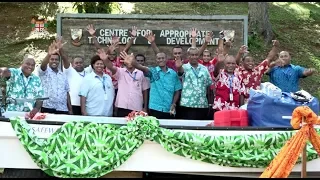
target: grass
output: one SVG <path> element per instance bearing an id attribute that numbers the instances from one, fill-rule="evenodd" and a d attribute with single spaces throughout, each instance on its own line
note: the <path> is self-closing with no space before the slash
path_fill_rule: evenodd
<path id="1" fill-rule="evenodd" d="M 278 3 L 269 3 L 269 16 L 276 38 L 281 42 L 281 50 L 285 50 L 289 51 L 292 57 L 292 63 L 305 67 L 312 67 L 320 70 L 320 8 L 319 4 L 287 2 Z M 199 15 L 247 15 L 248 11 L 248 3 L 236 2 L 238 3 L 216 2 L 204 3 L 200 2 L 194 3 L 180 3 L 164 2 L 160 3 L 148 2 L 139 2 L 135 4 L 135 13 L 148 14 L 183 14 L 190 15 L 194 14 Z M 248 43 L 250 53 L 254 56 L 257 61 L 263 60 L 267 55 L 271 47 L 265 47 L 262 38 L 258 36 L 249 36 Z M 317 73 L 310 77 L 301 80 L 301 87 L 319 98 L 320 98 L 320 75 Z M 264 76 L 263 80 L 268 82 L 268 77 Z"/>
<path id="2" fill-rule="evenodd" d="M 276 38 L 281 42 L 281 50 L 286 50 L 290 52 L 292 56 L 292 63 L 307 67 L 313 67 L 320 71 L 320 3 L 288 2 L 275 2 L 269 4 L 269 16 Z M 8 27 L 0 29 L 0 36 L 5 38 L 0 39 L 1 46 L 0 49 L 0 66 L 18 66 L 21 61 L 21 54 L 26 51 L 40 52 L 46 49 L 47 44 L 49 44 L 49 40 L 25 40 L 30 30 L 30 20 L 31 16 L 40 12 L 48 17 L 54 17 L 57 12 L 61 12 L 63 8 L 59 7 L 65 3 L 58 2 L 49 4 L 37 3 L 0 3 L 0 7 L 3 11 L 0 12 L 1 18 L 0 23 Z M 185 2 L 181 3 L 173 2 L 135 2 L 133 14 L 161 14 L 194 15 L 248 15 L 248 2 Z M 257 61 L 263 60 L 266 56 L 271 47 L 265 47 L 262 39 L 258 36 L 249 36 L 248 42 L 251 55 L 253 55 Z M 301 80 L 301 87 L 319 98 L 320 98 L 320 75 L 318 73 L 310 77 Z M 49 23 L 49 32 L 55 33 L 55 27 L 56 23 L 54 20 Z M 265 76 L 263 80 L 269 80 Z M 68 12 L 70 14 L 70 6 Z"/>

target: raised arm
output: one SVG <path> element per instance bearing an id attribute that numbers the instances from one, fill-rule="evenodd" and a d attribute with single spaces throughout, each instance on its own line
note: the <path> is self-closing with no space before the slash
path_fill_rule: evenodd
<path id="1" fill-rule="evenodd" d="M 136 62 L 135 57 L 132 52 L 129 56 L 125 51 L 122 51 L 120 54 L 120 56 L 123 60 L 124 58 L 124 63 L 126 64 L 130 64 L 135 68 L 142 71 L 145 74 L 149 74 L 149 72 L 150 72 L 148 67 L 143 66 Z"/>
<path id="2" fill-rule="evenodd" d="M 190 32 L 191 34 L 191 47 L 197 48 L 196 47 L 196 43 L 197 29 L 196 28 L 192 28 Z"/>
<path id="3" fill-rule="evenodd" d="M 56 40 L 56 43 L 55 48 L 59 50 L 59 53 L 61 57 L 63 64 L 64 68 L 67 69 L 70 67 L 70 63 L 68 59 L 67 53 L 65 52 L 63 47 L 66 42 L 64 43 L 63 44 L 62 37 L 58 37 Z"/>
<path id="4" fill-rule="evenodd" d="M 221 54 L 223 54 L 224 45 L 224 41 L 222 37 L 220 37 L 218 41 L 218 55 Z"/>
<path id="5" fill-rule="evenodd" d="M 55 42 L 54 42 L 49 46 L 47 55 L 46 56 L 41 63 L 41 66 L 40 67 L 42 71 L 46 71 L 48 63 L 49 63 L 49 58 L 50 60 L 51 55 L 55 54 L 59 54 L 59 50 L 57 49 L 56 48 Z"/>
<path id="6" fill-rule="evenodd" d="M 223 55 L 226 56 L 230 51 L 232 44 L 232 42 L 230 41 L 226 41 L 225 43 L 224 41 L 223 51 Z"/>
<path id="7" fill-rule="evenodd" d="M 155 42 L 155 36 L 151 31 L 150 33 L 145 35 L 145 37 L 151 44 L 151 46 L 155 54 L 158 54 L 160 51 L 157 46 Z"/>
<path id="8" fill-rule="evenodd" d="M 225 56 L 223 54 L 219 54 L 218 57 L 218 61 L 215 67 L 214 72 L 214 77 L 217 77 L 219 75 L 220 71 L 224 66 L 224 64 Z"/>
<path id="9" fill-rule="evenodd" d="M 133 26 L 132 29 L 133 30 L 128 32 L 131 34 L 131 37 L 129 41 L 126 45 L 123 51 L 127 52 L 128 54 L 128 51 L 132 45 L 135 39 L 136 39 L 137 33 L 137 27 L 135 26 Z"/>
<path id="10" fill-rule="evenodd" d="M 268 60 L 268 64 L 270 64 L 273 60 L 274 62 L 275 58 L 279 52 L 279 45 L 280 47 L 279 42 L 280 41 L 276 40 L 271 41 L 273 42 L 273 46 L 266 59 Z"/>
<path id="11" fill-rule="evenodd" d="M 113 64 L 108 58 L 108 54 L 102 49 L 98 49 L 97 55 L 99 55 L 100 59 L 103 60 L 103 61 L 105 65 L 112 73 L 113 74 L 115 74 L 117 71 L 117 69 Z"/>
<path id="12" fill-rule="evenodd" d="M 226 56 L 229 52 L 231 48 L 233 39 L 230 39 L 225 41 L 226 37 L 225 38 L 225 33 L 226 32 L 222 31 L 220 33 L 219 41 L 221 40 L 222 40 L 223 46 L 223 55 Z M 219 44 L 221 42 L 217 43 Z"/>
<path id="13" fill-rule="evenodd" d="M 202 46 L 200 47 L 199 52 L 199 56 L 203 54 L 203 53 L 207 47 L 207 45 L 211 42 L 213 37 L 213 33 L 212 32 L 208 32 L 206 36 L 205 35 L 205 40 Z"/>
<path id="14" fill-rule="evenodd" d="M 94 45 L 97 49 L 101 49 L 101 47 L 98 41 L 97 40 L 96 34 L 96 30 L 93 25 L 94 24 L 90 24 L 87 26 L 87 30 L 92 37 L 93 43 L 94 41 Z"/>
<path id="15" fill-rule="evenodd" d="M 212 40 L 213 34 L 212 32 L 208 32 L 206 36 L 205 35 L 205 40 L 202 46 L 200 47 L 199 52 L 198 54 L 200 55 L 198 56 L 202 55 L 202 54 L 207 47 L 208 43 L 210 43 Z M 191 36 L 192 46 L 190 47 L 196 47 L 196 40 L 197 34 L 197 30 L 196 28 L 192 28 L 191 32 Z"/>
<path id="16" fill-rule="evenodd" d="M 243 45 L 242 45 L 239 50 L 237 54 L 235 60 L 236 58 L 236 64 L 239 65 L 243 56 L 243 54 L 248 53 L 249 53 L 247 50 L 247 46 Z"/>

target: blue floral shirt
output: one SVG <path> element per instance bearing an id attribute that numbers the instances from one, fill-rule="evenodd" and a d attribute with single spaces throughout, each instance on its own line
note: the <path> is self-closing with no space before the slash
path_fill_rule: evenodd
<path id="1" fill-rule="evenodd" d="M 7 84 L 6 91 L 7 97 L 15 98 L 28 99 L 42 98 L 44 96 L 44 92 L 42 86 L 41 81 L 39 77 L 33 74 L 31 74 L 28 78 L 24 76 L 20 68 L 9 68 L 11 75 L 9 79 L 6 83 Z M 13 111 L 28 112 L 32 110 L 33 109 L 30 109 L 27 103 L 17 101 L 15 105 L 12 103 L 8 104 L 7 111 Z M 31 102 L 30 102 L 33 108 L 35 105 L 35 100 Z"/>
<path id="2" fill-rule="evenodd" d="M 207 95 L 207 87 L 212 85 L 213 83 L 212 79 L 208 70 L 204 65 L 198 64 L 198 66 L 196 69 L 191 66 L 190 63 L 183 65 L 184 72 L 183 77 L 183 85 L 180 104 L 182 106 L 193 108 L 207 108 L 209 107 L 207 98 L 206 93 Z"/>

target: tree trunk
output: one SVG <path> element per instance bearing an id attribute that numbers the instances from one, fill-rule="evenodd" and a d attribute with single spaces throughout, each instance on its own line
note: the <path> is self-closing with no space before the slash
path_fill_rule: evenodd
<path id="1" fill-rule="evenodd" d="M 266 2 L 248 2 L 249 12 L 248 10 L 249 18 L 249 34 L 256 33 L 259 35 L 263 35 L 265 43 L 267 44 L 271 42 L 274 36 L 271 24 L 269 20 L 268 9 L 268 3 Z"/>

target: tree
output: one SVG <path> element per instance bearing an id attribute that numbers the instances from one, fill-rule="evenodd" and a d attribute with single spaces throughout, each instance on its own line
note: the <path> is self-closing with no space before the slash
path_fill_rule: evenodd
<path id="1" fill-rule="evenodd" d="M 274 33 L 273 33 L 271 24 L 269 20 L 268 7 L 268 2 L 249 2 L 248 4 L 249 8 L 248 12 L 249 16 L 249 33 L 252 34 L 262 35 L 266 44 L 271 43 L 271 42 L 274 37 Z"/>
<path id="2" fill-rule="evenodd" d="M 112 11 L 116 9 L 116 10 L 120 10 L 120 8 L 119 3 L 115 2 L 75 2 L 73 6 L 73 7 L 77 9 L 78 13 L 104 13 L 111 14 Z"/>

